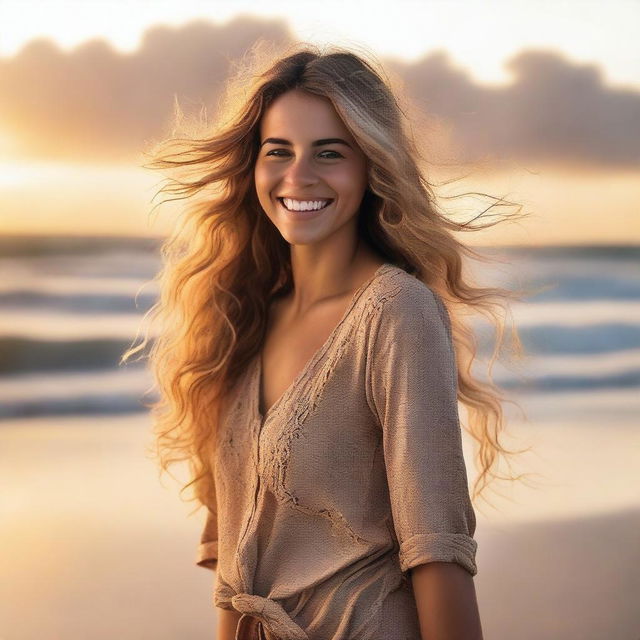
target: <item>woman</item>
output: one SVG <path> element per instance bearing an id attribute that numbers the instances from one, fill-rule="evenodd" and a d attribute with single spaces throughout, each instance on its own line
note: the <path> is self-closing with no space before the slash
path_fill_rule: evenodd
<path id="1" fill-rule="evenodd" d="M 452 231 L 469 229 L 438 212 L 431 188 L 418 167 L 418 153 L 389 84 L 363 57 L 337 47 L 325 54 L 305 45 L 240 69 L 212 131 L 202 139 L 170 140 L 181 148 L 156 160 L 155 167 L 187 169 L 196 180 L 175 182 L 169 190 L 189 196 L 212 189 L 186 211 L 186 222 L 164 243 L 160 298 L 151 314 L 162 322 L 150 355 L 161 396 L 153 406 L 161 465 L 188 459 L 197 500 L 207 508 L 197 564 L 216 571 L 217 639 L 320 640 L 482 638 L 473 578 L 476 572 L 475 516 L 467 487 L 457 402 L 467 404 L 472 436 L 480 443 L 481 481 L 489 472 L 498 451 L 508 453 L 496 442 L 502 416 L 496 388 L 472 378 L 473 338 L 456 308 L 491 310 L 489 299 L 513 294 L 469 285 L 460 274 L 463 255 L 482 258 L 454 238 Z"/>

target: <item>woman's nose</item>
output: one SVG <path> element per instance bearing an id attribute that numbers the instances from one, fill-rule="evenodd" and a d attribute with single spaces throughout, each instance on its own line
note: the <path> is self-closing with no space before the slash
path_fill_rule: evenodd
<path id="1" fill-rule="evenodd" d="M 304 156 L 300 156 L 289 163 L 285 170 L 285 178 L 292 182 L 304 182 L 317 179 L 317 174 L 310 158 Z"/>

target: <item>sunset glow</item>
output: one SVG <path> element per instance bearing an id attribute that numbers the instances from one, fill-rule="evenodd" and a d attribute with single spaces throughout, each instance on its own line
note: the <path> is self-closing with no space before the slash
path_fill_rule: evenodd
<path id="1" fill-rule="evenodd" d="M 616 25 L 615 38 L 589 38 L 592 20 L 568 23 L 571 6 L 557 7 L 551 22 L 529 2 L 501 14 L 502 37 L 487 39 L 478 27 L 488 15 L 486 3 L 466 2 L 461 12 L 457 3 L 411 3 L 416 19 L 395 30 L 388 27 L 397 18 L 385 11 L 371 11 L 365 24 L 358 20 L 359 6 L 340 3 L 340 11 L 331 11 L 332 0 L 321 15 L 308 11 L 303 2 L 270 9 L 252 2 L 217 3 L 215 17 L 206 3 L 137 3 L 133 7 L 119 3 L 37 3 L 38 11 L 24 11 L 24 3 L 3 2 L 1 15 L 6 74 L 5 98 L 0 116 L 0 233 L 55 234 L 164 235 L 173 223 L 180 205 L 169 204 L 150 212 L 159 199 L 150 202 L 163 177 L 141 168 L 144 154 L 167 130 L 176 96 L 184 109 L 213 108 L 226 79 L 228 61 L 238 54 L 206 48 L 223 34 L 245 51 L 255 39 L 255 27 L 260 24 L 263 37 L 276 43 L 288 37 L 368 49 L 404 83 L 408 96 L 433 119 L 434 135 L 423 142 L 427 178 L 435 183 L 444 178 L 439 169 L 440 152 L 452 174 L 470 176 L 452 185 L 452 193 L 475 190 L 521 204 L 530 217 L 514 225 L 502 225 L 465 239 L 471 243 L 524 245 L 640 242 L 637 212 L 639 174 L 630 117 L 640 92 L 613 86 L 612 79 L 640 87 L 636 68 L 626 67 L 619 53 L 640 5 L 620 5 L 618 11 L 598 16 L 600 35 L 607 21 Z M 168 59 L 175 60 L 164 76 L 153 73 Z M 201 53 L 191 51 L 194 38 L 201 42 Z M 72 4 L 74 20 L 67 20 L 68 10 Z M 194 94 L 176 88 L 194 86 Z M 583 5 L 583 14 L 593 11 L 591 5 Z"/>

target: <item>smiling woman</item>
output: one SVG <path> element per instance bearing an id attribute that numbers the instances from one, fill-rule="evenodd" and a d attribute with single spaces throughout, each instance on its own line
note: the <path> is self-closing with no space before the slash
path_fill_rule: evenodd
<path id="1" fill-rule="evenodd" d="M 357 214 L 368 184 L 366 157 L 328 99 L 299 90 L 292 90 L 278 97 L 267 110 L 261 122 L 260 133 L 262 140 L 254 171 L 256 191 L 262 208 L 285 240 L 294 247 L 294 260 L 299 251 L 296 246 L 315 244 L 314 257 L 305 249 L 303 255 L 309 256 L 311 264 L 319 265 L 321 246 L 323 255 L 330 254 L 334 257 L 342 252 L 338 248 L 317 242 L 324 237 L 332 237 L 331 244 L 341 243 L 336 233 L 352 238 L 357 238 Z M 313 220 L 314 224 L 300 224 Z"/>
<path id="2" fill-rule="evenodd" d="M 472 228 L 452 221 L 437 209 L 432 189 L 417 165 L 419 154 L 392 89 L 365 58 L 340 48 L 323 54 L 307 44 L 295 51 L 259 60 L 236 77 L 218 122 L 201 138 L 170 140 L 179 150 L 159 157 L 153 168 L 183 169 L 193 182 L 178 180 L 163 189 L 189 196 L 204 193 L 185 211 L 185 221 L 165 243 L 160 298 L 151 315 L 161 326 L 150 354 L 161 397 L 153 406 L 163 467 L 181 458 L 190 461 L 196 497 L 207 509 L 196 563 L 216 571 L 214 600 L 219 612 L 218 640 L 328 640 L 391 640 L 482 637 L 472 577 L 476 574 L 475 514 L 468 490 L 457 402 L 467 404 L 471 435 L 482 444 L 479 457 L 486 477 L 498 452 L 507 453 L 496 440 L 502 417 L 496 389 L 472 377 L 473 336 L 458 309 L 490 309 L 502 290 L 474 287 L 462 277 L 462 257 L 483 258 L 455 239 L 453 232 Z M 145 346 L 147 339 L 124 358 Z"/>

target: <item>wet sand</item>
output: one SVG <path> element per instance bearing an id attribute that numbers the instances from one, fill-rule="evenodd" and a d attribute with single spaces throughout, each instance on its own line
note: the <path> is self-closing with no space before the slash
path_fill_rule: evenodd
<path id="1" fill-rule="evenodd" d="M 214 639 L 216 614 L 211 600 L 214 573 L 195 565 L 195 552 L 204 513 L 189 514 L 195 504 L 180 502 L 177 483 L 165 474 L 160 483 L 154 461 L 146 456 L 145 447 L 151 443 L 149 417 L 139 414 L 130 416 L 83 417 L 5 421 L 0 424 L 0 541 L 0 640 L 139 640 Z M 478 574 L 475 579 L 485 640 L 595 640 L 640 637 L 640 616 L 637 612 L 640 557 L 640 499 L 637 474 L 632 466 L 637 460 L 637 436 L 628 423 L 599 430 L 592 425 L 565 423 L 563 428 L 546 423 L 518 444 L 535 444 L 534 457 L 522 459 L 527 470 L 543 474 L 536 489 L 520 485 L 508 490 L 498 513 L 484 507 L 478 513 Z"/>

